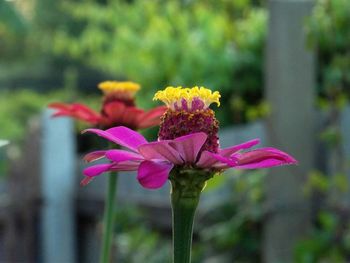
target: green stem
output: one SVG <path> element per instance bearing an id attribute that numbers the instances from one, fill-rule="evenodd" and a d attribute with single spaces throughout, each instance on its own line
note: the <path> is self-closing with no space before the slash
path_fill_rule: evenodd
<path id="1" fill-rule="evenodd" d="M 115 199 L 117 184 L 117 173 L 112 171 L 108 177 L 108 191 L 107 191 L 105 207 L 103 223 L 103 240 L 101 253 L 100 258 L 100 263 L 106 263 L 111 261 L 111 252 L 112 242 L 114 230 L 114 225 L 115 219 L 114 221 L 115 210 L 114 212 L 115 204 Z"/>
<path id="2" fill-rule="evenodd" d="M 199 201 L 199 195 L 196 197 L 184 197 L 180 191 L 173 190 L 171 196 L 172 209 L 173 217 L 173 263 L 191 263 L 191 253 L 193 230 L 193 226 L 196 209 L 198 205 Z"/>
<path id="3" fill-rule="evenodd" d="M 200 195 L 204 187 L 207 180 L 213 176 L 212 173 L 204 171 L 192 169 L 182 169 L 180 170 L 174 169 L 171 173 L 169 178 L 172 185 L 171 200 L 172 208 L 173 230 L 173 263 L 191 263 L 191 253 L 194 219 L 196 210 L 200 199 Z"/>

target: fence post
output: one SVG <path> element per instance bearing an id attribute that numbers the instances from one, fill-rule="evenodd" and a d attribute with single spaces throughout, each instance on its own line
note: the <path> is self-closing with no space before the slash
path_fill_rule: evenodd
<path id="1" fill-rule="evenodd" d="M 284 263 L 293 262 L 294 247 L 298 239 L 302 238 L 308 230 L 310 225 L 310 203 L 303 194 L 303 187 L 307 174 L 313 166 L 315 127 L 314 105 L 315 89 L 315 66 L 314 55 L 306 50 L 306 40 L 304 31 L 305 19 L 311 12 L 313 4 L 313 0 L 270 0 L 268 5 L 270 14 L 266 52 L 266 98 L 271 107 L 272 112 L 267 124 L 268 137 L 270 144 L 292 154 L 299 161 L 299 165 L 272 169 L 266 183 L 267 193 L 267 206 L 270 210 L 264 226 L 263 261 L 270 263 L 282 262 Z"/>
<path id="2" fill-rule="evenodd" d="M 76 180 L 75 175 L 75 149 L 74 126 L 72 120 L 65 118 L 51 119 L 52 110 L 46 110 L 43 114 L 42 122 L 41 167 L 43 204 L 41 218 L 41 243 L 42 241 L 41 252 L 42 262 L 59 263 L 75 263 L 76 244 L 75 239 L 76 232 L 75 227 L 74 192 L 74 188 Z"/>

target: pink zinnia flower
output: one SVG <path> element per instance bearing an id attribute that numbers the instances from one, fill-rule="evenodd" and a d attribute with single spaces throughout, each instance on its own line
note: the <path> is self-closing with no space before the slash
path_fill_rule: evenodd
<path id="1" fill-rule="evenodd" d="M 93 165 L 84 170 L 85 178 L 82 182 L 83 186 L 94 177 L 108 171 L 138 171 L 137 179 L 144 188 L 155 189 L 162 187 L 168 179 L 170 173 L 173 169 L 182 170 L 195 170 L 207 172 L 212 175 L 220 173 L 228 168 L 243 169 L 251 169 L 264 168 L 297 163 L 295 159 L 286 153 L 271 147 L 245 151 L 259 143 L 258 138 L 238 145 L 223 149 L 219 148 L 218 131 L 218 122 L 215 117 L 214 111 L 208 107 L 213 101 L 219 105 L 220 94 L 201 87 L 196 87 L 188 89 L 169 87 L 156 93 L 154 99 L 159 99 L 166 103 L 168 109 L 162 117 L 161 122 L 158 141 L 149 142 L 140 134 L 125 127 L 117 127 L 106 130 L 88 129 L 84 132 L 94 133 L 110 141 L 126 148 L 126 150 L 110 150 L 93 152 L 85 156 L 85 160 L 89 162 L 99 159 L 104 158 L 110 161 L 109 163 Z"/>
<path id="2" fill-rule="evenodd" d="M 69 104 L 57 102 L 49 104 L 49 107 L 56 110 L 53 117 L 68 116 L 86 122 L 96 127 L 99 127 L 104 129 L 122 125 L 136 130 L 154 126 L 159 124 L 160 117 L 166 109 L 165 107 L 157 107 L 149 111 L 145 111 L 135 106 L 134 95 L 141 88 L 137 83 L 130 82 L 104 81 L 97 86 L 103 91 L 104 95 L 103 101 L 101 109 L 101 113 L 96 112 L 85 105 L 77 103 Z"/>

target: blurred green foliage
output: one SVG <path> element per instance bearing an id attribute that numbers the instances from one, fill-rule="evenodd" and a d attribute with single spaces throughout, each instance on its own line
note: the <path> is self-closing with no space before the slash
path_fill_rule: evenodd
<path id="1" fill-rule="evenodd" d="M 171 255 L 171 240 L 163 237 L 144 220 L 143 210 L 139 208 L 131 206 L 117 206 L 119 207 L 116 213 L 116 230 L 118 234 L 115 241 L 117 245 L 118 253 L 118 262 L 133 263 L 143 262 L 158 263 L 164 263 L 171 262 L 169 255 Z"/>
<path id="2" fill-rule="evenodd" d="M 1 1 L 0 4 L 0 20 L 2 25 L 7 25 L 11 31 L 12 31 L 19 34 L 24 32 L 26 28 L 26 24 L 21 15 L 19 15 L 17 9 L 7 1 Z"/>
<path id="3" fill-rule="evenodd" d="M 349 181 L 347 173 L 348 167 L 347 161 L 349 157 L 344 155 L 340 125 L 340 113 L 348 101 L 350 93 L 350 15 L 350 1 L 344 0 L 317 0 L 311 16 L 307 21 L 306 28 L 308 35 L 309 46 L 317 51 L 318 64 L 317 73 L 320 97 L 317 103 L 326 114 L 327 120 L 326 126 L 320 135 L 320 139 L 325 143 L 329 156 L 327 173 L 316 171 L 311 173 L 304 189 L 306 194 L 314 200 L 314 222 L 311 233 L 303 240 L 298 243 L 295 250 L 295 261 L 304 263 L 329 262 L 349 262 L 350 256 L 350 211 L 348 207 L 349 199 Z"/>
<path id="4" fill-rule="evenodd" d="M 347 175 L 340 174 L 329 175 L 314 171 L 310 176 L 308 181 L 305 186 L 305 193 L 311 197 L 312 196 L 318 200 L 316 213 L 314 223 L 311 232 L 308 237 L 298 243 L 295 250 L 295 258 L 296 262 L 306 263 L 327 262 L 348 262 L 350 255 L 350 211 L 348 207 L 349 193 L 349 183 Z"/>
<path id="5" fill-rule="evenodd" d="M 199 1 L 195 0 L 183 2 L 179 1 L 154 1 L 137 0 L 100 3 L 96 1 L 83 1 L 79 2 L 63 1 L 62 8 L 80 28 L 78 32 L 69 25 L 62 25 L 57 30 L 52 42 L 53 53 L 74 59 L 100 70 L 141 83 L 144 87 L 141 93 L 142 100 L 141 104 L 149 103 L 154 93 L 168 85 L 179 85 L 186 86 L 203 85 L 222 92 L 222 109 L 218 111 L 219 117 L 223 124 L 246 121 L 245 109 L 238 109 L 238 119 L 233 119 L 231 114 L 236 108 L 231 106 L 230 101 L 242 97 L 247 105 L 252 106 L 261 100 L 262 86 L 262 62 L 263 45 L 266 28 L 266 10 L 248 0 L 234 1 Z M 261 114 L 250 114 L 249 118 L 261 117 Z"/>
<path id="6" fill-rule="evenodd" d="M 348 262 L 350 249 L 350 224 L 345 222 L 344 221 L 342 215 L 333 211 L 328 211 L 326 212 L 319 212 L 317 220 L 318 228 L 314 228 L 309 239 L 301 241 L 296 248 L 296 262 L 305 263 L 323 262 L 342 263 Z"/>
<path id="7" fill-rule="evenodd" d="M 206 211 L 199 226 L 199 231 L 201 243 L 197 249 L 201 251 L 202 258 L 198 262 L 202 262 L 206 259 L 218 260 L 213 262 L 261 262 L 261 231 L 262 221 L 265 214 L 263 203 L 265 195 L 263 185 L 263 181 L 266 175 L 264 171 L 241 172 L 237 171 L 226 173 L 230 180 L 226 180 L 224 188 L 220 187 L 219 191 L 227 190 L 228 194 L 217 204 Z"/>
<path id="8" fill-rule="evenodd" d="M 318 0 L 314 8 L 312 15 L 307 22 L 308 39 L 310 47 L 314 48 L 318 54 L 318 83 L 321 96 L 318 103 L 321 109 L 325 111 L 328 117 L 328 122 L 320 136 L 321 141 L 325 142 L 330 154 L 336 157 L 336 167 L 327 174 L 318 171 L 311 173 L 305 188 L 305 193 L 317 200 L 317 207 L 315 211 L 315 220 L 311 234 L 297 245 L 295 252 L 297 262 L 348 262 L 350 257 L 349 239 L 350 235 L 350 212 L 347 205 L 349 186 L 345 163 L 348 158 L 342 151 L 342 138 L 340 130 L 340 112 L 347 103 L 350 93 L 350 29 L 350 2 L 346 0 Z"/>
<path id="9" fill-rule="evenodd" d="M 0 101 L 0 118 L 2 122 L 1 132 L 1 136 L 11 141 L 19 141 L 24 138 L 25 128 L 28 124 L 28 119 L 34 115 L 41 112 L 42 108 L 46 106 L 50 100 L 49 97 L 51 97 L 51 100 L 57 97 L 62 97 L 62 94 L 55 93 L 50 96 L 38 94 L 39 93 L 24 89 L 16 92 L 9 91 L 1 92 Z"/>
<path id="10" fill-rule="evenodd" d="M 43 109 L 47 107 L 50 102 L 63 101 L 69 102 L 71 99 L 71 94 L 65 90 L 61 90 L 54 92 L 44 93 L 40 93 L 27 89 L 22 89 L 15 91 L 4 91 L 0 92 L 0 108 L 1 130 L 1 137 L 11 141 L 13 143 L 20 143 L 25 137 L 26 131 L 30 118 L 41 113 Z M 97 101 L 95 96 L 88 96 L 80 96 L 78 100 L 75 100 L 96 107 Z"/>
<path id="11" fill-rule="evenodd" d="M 23 53 L 22 49 L 22 45 L 18 45 L 17 41 L 24 39 L 24 35 L 28 29 L 28 25 L 24 19 L 13 5 L 6 1 L 0 1 L 0 46 L 1 44 L 0 55 L 2 59 L 13 57 L 15 55 L 21 54 Z"/>
<path id="12" fill-rule="evenodd" d="M 318 77 L 321 94 L 325 95 L 331 100 L 344 99 L 343 94 L 350 95 L 350 52 L 349 48 L 350 44 L 350 19 L 349 15 L 350 9 L 350 1 L 346 0 L 318 0 L 313 10 L 312 16 L 308 19 L 307 28 L 309 45 L 317 50 L 318 56 Z"/>

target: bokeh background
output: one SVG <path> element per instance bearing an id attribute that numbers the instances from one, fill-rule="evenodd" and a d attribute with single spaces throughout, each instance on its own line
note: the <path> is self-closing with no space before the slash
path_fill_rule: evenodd
<path id="1" fill-rule="evenodd" d="M 281 0 L 146 0 L 0 0 L 0 139 L 8 139 L 11 144 L 0 149 L 0 262 L 97 262 L 101 236 L 105 175 L 83 188 L 79 187 L 83 165 L 81 158 L 85 152 L 107 146 L 97 137 L 79 134 L 85 125 L 65 119 L 51 119 L 46 106 L 53 101 L 82 102 L 98 110 L 102 98 L 96 84 L 105 80 L 132 80 L 143 85 L 137 97 L 138 104 L 146 109 L 158 104 L 151 100 L 155 92 L 169 85 L 204 86 L 221 92 L 221 106 L 215 110 L 221 125 L 221 144 L 225 146 L 260 137 L 263 144 L 280 148 L 294 155 L 299 161 L 299 166 L 246 172 L 230 171 L 210 182 L 204 193 L 196 220 L 194 239 L 193 262 L 215 263 L 244 262 L 350 262 L 350 191 L 349 187 L 350 127 L 350 107 L 348 102 L 350 89 L 350 0 L 307 0 L 303 1 Z M 171 220 L 168 187 L 155 191 L 146 191 L 137 185 L 134 174 L 120 175 L 113 262 L 142 262 L 159 263 L 170 262 L 171 248 Z M 156 139 L 157 127 L 144 132 L 149 139 Z"/>

